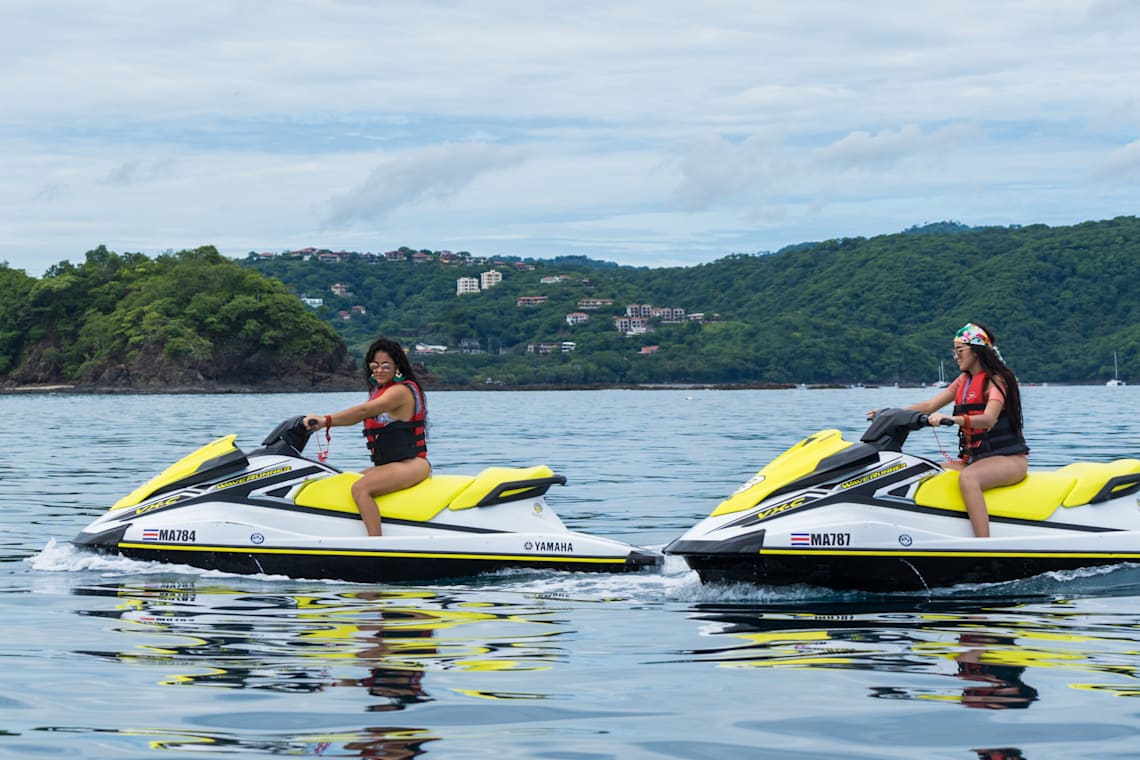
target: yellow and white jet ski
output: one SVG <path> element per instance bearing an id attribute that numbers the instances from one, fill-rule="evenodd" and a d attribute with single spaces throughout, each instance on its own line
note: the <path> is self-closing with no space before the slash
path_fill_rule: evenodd
<path id="1" fill-rule="evenodd" d="M 183 564 L 229 572 L 365 582 L 418 581 L 462 577 L 505 568 L 537 568 L 605 572 L 631 571 L 660 564 L 660 554 L 611 540 L 568 530 L 544 499 L 549 486 L 566 482 L 544 465 L 522 468 L 490 467 L 474 476 L 438 474 L 411 488 L 377 497 L 385 535 L 369 538 L 349 492 L 359 473 L 341 471 L 301 455 L 311 433 L 299 416 L 283 422 L 248 456 L 235 445 L 235 435 L 220 438 L 193 452 L 117 502 L 72 540 L 75 545 L 131 558 Z"/>
<path id="2" fill-rule="evenodd" d="M 839 589 L 898 591 L 1025 578 L 1046 572 L 1140 561 L 1140 459 L 1074 463 L 1055 470 L 1034 470 L 1019 484 L 986 491 L 991 537 L 974 538 L 957 484 L 958 473 L 901 451 L 909 432 L 928 425 L 927 415 L 902 409 L 881 409 L 858 443 L 846 442 L 839 430 L 823 430 L 803 440 L 775 458 L 703 520 L 664 548 L 665 553 L 682 556 L 705 582 L 744 582 L 768 585 L 806 584 Z"/>

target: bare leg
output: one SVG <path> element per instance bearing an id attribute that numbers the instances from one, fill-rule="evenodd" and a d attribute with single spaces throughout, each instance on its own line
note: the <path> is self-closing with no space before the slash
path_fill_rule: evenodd
<path id="1" fill-rule="evenodd" d="M 988 513 L 983 492 L 986 489 L 1018 483 L 1026 477 L 1028 466 L 1027 456 L 1022 455 L 988 457 L 978 460 L 966 466 L 960 471 L 959 485 L 975 537 L 986 537 L 990 536 Z"/>
<path id="2" fill-rule="evenodd" d="M 395 462 L 369 468 L 352 486 L 351 493 L 365 526 L 369 536 L 381 536 L 381 519 L 378 506 L 375 501 L 375 497 L 413 486 L 426 479 L 430 474 L 430 465 L 425 458 L 416 458 Z"/>

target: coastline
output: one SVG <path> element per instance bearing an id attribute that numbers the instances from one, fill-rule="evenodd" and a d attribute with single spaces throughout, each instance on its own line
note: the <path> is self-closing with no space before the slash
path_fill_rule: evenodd
<path id="1" fill-rule="evenodd" d="M 77 395 L 93 395 L 230 394 L 289 393 L 333 393 L 363 391 L 356 382 L 349 384 L 331 384 L 319 386 L 281 386 L 208 384 L 162 387 L 136 387 L 59 384 L 0 386 L 0 395 L 60 394 Z M 545 392 L 595 390 L 680 390 L 693 391 L 716 390 L 738 390 L 843 389 L 851 386 L 840 384 L 736 383 L 574 384 L 480 384 L 467 385 L 438 384 L 426 382 L 422 384 L 426 392 L 482 391 L 528 391 Z"/>

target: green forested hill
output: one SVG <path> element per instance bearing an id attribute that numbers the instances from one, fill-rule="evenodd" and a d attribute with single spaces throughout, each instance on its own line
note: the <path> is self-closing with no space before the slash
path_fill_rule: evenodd
<path id="1" fill-rule="evenodd" d="M 953 332 L 966 321 L 982 321 L 994 328 L 1005 357 L 1025 382 L 1104 382 L 1112 373 L 1113 351 L 1118 353 L 1121 379 L 1140 383 L 1140 219 L 1126 217 L 1065 227 L 971 228 L 948 222 L 884 236 L 803 243 L 772 254 L 735 254 L 707 264 L 665 268 L 624 267 L 575 256 L 529 261 L 507 258 L 475 262 L 464 254 L 392 261 L 374 255 L 350 254 L 337 261 L 251 254 L 239 264 L 207 248 L 150 258 L 95 249 L 81 266 L 63 262 L 38 279 L 0 265 L 0 384 L 63 382 L 103 385 L 284 382 L 297 386 L 345 375 L 348 363 L 378 334 L 447 347 L 446 353 L 414 356 L 436 381 L 456 385 L 654 383 L 921 383 L 937 379 L 940 359 L 952 373 L 949 349 Z M 650 320 L 651 331 L 630 336 L 618 331 L 612 321 L 631 304 L 677 307 L 706 318 L 672 325 Z M 485 291 L 456 296 L 456 280 L 492 269 L 502 272 L 502 283 Z M 580 299 L 611 299 L 612 306 L 582 310 Z M 584 324 L 567 325 L 566 315 L 580 310 L 591 316 Z M 547 296 L 544 304 L 518 306 L 520 296 Z M 324 299 L 318 310 L 303 306 L 297 296 Z M 555 347 L 549 355 L 527 349 L 542 344 Z M 346 287 L 348 295 L 334 296 L 333 285 Z"/>
<path id="2" fill-rule="evenodd" d="M 84 387 L 147 390 L 259 386 L 283 389 L 346 384 L 353 364 L 342 342 L 329 326 L 315 317 L 280 283 L 244 269 L 209 247 L 160 256 L 153 260 L 141 254 L 118 255 L 101 247 L 87 253 L 84 264 L 59 263 L 38 280 L 4 266 L 0 271 L 0 385 L 76 384 Z"/>
<path id="3" fill-rule="evenodd" d="M 534 271 L 516 271 L 515 262 L 441 266 L 437 263 L 347 261 L 339 263 L 249 257 L 248 265 L 286 282 L 295 292 L 325 298 L 324 315 L 358 352 L 376 332 L 396 335 L 405 340 L 448 345 L 452 352 L 465 342 L 493 354 L 432 357 L 425 360 L 432 373 L 449 382 L 478 382 L 487 377 L 506 382 L 916 383 L 937 379 L 940 359 L 953 371 L 948 352 L 953 332 L 966 321 L 985 321 L 996 333 L 1005 357 L 1024 380 L 1042 382 L 1102 382 L 1111 375 L 1113 351 L 1118 353 L 1123 379 L 1140 378 L 1140 219 L 1128 217 L 1067 227 L 969 228 L 946 223 L 868 239 L 854 238 L 799 245 L 774 254 L 732 255 L 709 264 L 668 268 L 600 267 L 579 259 L 532 261 Z M 677 307 L 707 315 L 704 324 L 658 325 L 653 333 L 620 335 L 610 320 L 630 303 Z M 493 268 L 504 273 L 503 284 L 483 292 L 455 296 L 455 280 Z M 570 327 L 564 320 L 582 298 L 613 298 L 613 307 L 592 311 L 589 323 Z M 574 341 L 574 353 L 540 356 L 525 353 L 528 343 Z M 527 308 L 515 305 L 520 295 L 548 295 L 548 302 Z M 340 320 L 335 312 L 362 304 L 369 314 Z M 334 298 L 329 289 L 337 281 L 352 290 L 349 298 Z M 541 278 L 565 274 L 569 282 L 540 284 Z M 638 353 L 644 346 L 658 346 L 651 356 Z"/>

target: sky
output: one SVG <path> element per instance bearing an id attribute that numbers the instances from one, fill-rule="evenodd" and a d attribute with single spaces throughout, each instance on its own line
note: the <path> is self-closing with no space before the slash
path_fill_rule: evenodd
<path id="1" fill-rule="evenodd" d="M 231 257 L 309 247 L 374 252 L 406 247 L 542 258 L 574 254 L 639 266 L 684 266 L 816 240 L 895 233 L 914 225 L 950 220 L 972 225 L 1065 225 L 1137 213 L 1140 185 L 1140 4 L 1129 0 L 874 0 L 740 0 L 557 0 L 278 0 L 268 3 L 228 0 L 0 0 L 5 40 L 0 59 L 0 261 L 37 277 L 64 259 L 78 264 L 96 246 L 151 255 L 208 245 Z"/>

